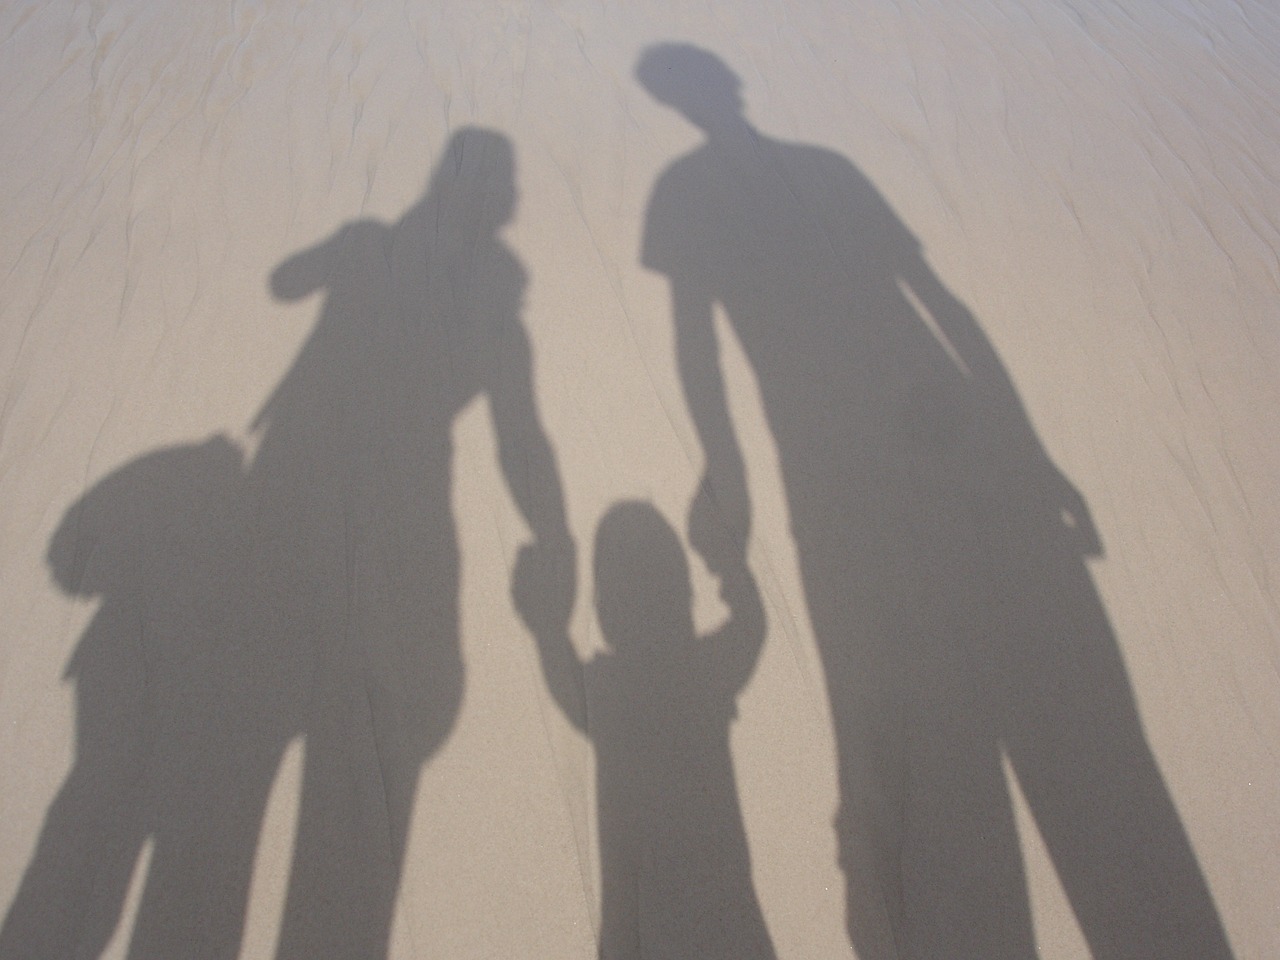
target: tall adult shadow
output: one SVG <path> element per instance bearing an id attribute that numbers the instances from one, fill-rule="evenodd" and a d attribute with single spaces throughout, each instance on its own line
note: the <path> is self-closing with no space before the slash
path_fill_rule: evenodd
<path id="1" fill-rule="evenodd" d="M 931 271 L 916 240 L 862 173 L 833 151 L 771 139 L 752 127 L 743 114 L 739 79 L 710 52 L 670 43 L 646 50 L 636 71 L 643 87 L 703 131 L 705 141 L 662 173 L 648 205 L 642 261 L 670 279 L 680 375 L 708 468 L 699 504 L 714 503 L 745 540 L 751 521 L 742 457 L 726 403 L 712 313 L 722 306 L 754 370 L 780 461 L 801 573 L 824 670 L 835 730 L 841 807 L 836 820 L 850 937 L 859 957 L 1036 957 L 1025 877 L 1005 771 L 1007 763 L 1026 799 L 1094 956 L 1230 957 L 1230 949 L 1201 872 L 1143 732 L 1117 642 L 1082 559 L 1102 552 L 1083 499 L 1048 458 L 999 359 L 974 318 Z"/>
<path id="2" fill-rule="evenodd" d="M 458 549 L 450 496 L 452 421 L 474 398 L 488 397 L 506 482 L 534 534 L 533 555 L 566 612 L 572 602 L 574 565 L 557 468 L 534 403 L 529 345 L 519 318 L 526 275 L 497 234 L 515 210 L 514 161 L 510 142 L 494 132 L 468 128 L 453 136 L 422 200 L 394 224 L 360 221 L 278 266 L 270 281 L 281 300 L 327 293 L 316 328 L 256 420 L 261 440 L 251 466 L 225 438 L 150 454 L 112 473 L 69 511 L 49 548 L 55 580 L 70 593 L 102 599 L 71 660 L 77 703 L 76 760 L 46 819 L 38 847 L 0 932 L 0 957 L 98 957 L 121 919 L 128 882 L 148 841 L 152 849 L 130 947 L 130 960 L 235 957 L 239 951 L 264 807 L 287 744 L 302 737 L 304 760 L 296 839 L 278 947 L 279 957 L 386 957 L 419 773 L 453 727 L 464 695 L 458 628 Z"/>
<path id="3" fill-rule="evenodd" d="M 299 711 L 305 756 L 296 846 L 278 956 L 385 958 L 419 773 L 455 725 L 464 689 L 458 627 L 459 554 L 451 500 L 451 432 L 456 416 L 477 397 L 487 396 L 505 480 L 533 535 L 540 560 L 553 567 L 567 606 L 572 594 L 572 549 L 554 455 L 536 414 L 529 344 L 520 319 L 526 275 L 497 232 L 512 216 L 516 199 L 513 151 L 507 138 L 474 127 L 454 134 L 422 200 L 394 224 L 360 221 L 280 264 L 270 279 L 275 296 L 289 301 L 323 290 L 327 295 L 315 330 L 257 420 L 263 435 L 250 479 L 258 543 L 258 606 L 269 636 L 305 653 L 298 666 L 306 695 Z"/>

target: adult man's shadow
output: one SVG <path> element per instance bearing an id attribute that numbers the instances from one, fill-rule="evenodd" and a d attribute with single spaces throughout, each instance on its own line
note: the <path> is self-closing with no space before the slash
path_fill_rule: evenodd
<path id="1" fill-rule="evenodd" d="M 1144 736 L 1120 652 L 1082 558 L 1102 552 L 1084 501 L 1044 452 L 1005 370 L 975 320 L 930 270 L 917 242 L 869 181 L 845 159 L 828 150 L 772 140 L 744 119 L 739 79 L 714 55 L 686 44 L 647 49 L 636 70 L 643 87 L 704 131 L 705 142 L 666 169 L 652 192 L 643 242 L 642 263 L 670 278 L 680 376 L 707 463 L 706 494 L 745 539 L 752 523 L 743 461 L 726 402 L 712 312 L 720 304 L 752 365 L 781 464 L 795 543 L 835 724 L 841 809 L 836 820 L 850 937 L 859 957 L 1035 957 L 1025 877 L 1003 763 L 1012 767 L 1094 956 L 1230 957 L 1230 948 L 1186 835 Z"/>
<path id="2" fill-rule="evenodd" d="M 54 577 L 67 593 L 101 600 L 67 670 L 76 683 L 77 753 L 0 933 L 0 957 L 98 957 L 121 920 L 130 877 L 148 842 L 152 850 L 128 954 L 131 960 L 235 957 L 241 947 L 254 859 L 268 794 L 289 742 L 302 738 L 304 760 L 297 834 L 277 952 L 279 958 L 386 958 L 420 770 L 448 738 L 464 696 L 458 618 L 459 553 L 451 502 L 451 429 L 458 414 L 478 396 L 488 397 L 506 483 L 535 536 L 529 553 L 549 590 L 544 602 L 567 611 L 572 604 L 574 564 L 554 455 L 537 417 L 528 340 L 520 321 L 525 272 L 497 234 L 515 210 L 514 158 L 509 140 L 491 131 L 467 128 L 453 135 L 421 201 L 395 223 L 357 222 L 278 266 L 270 285 L 280 300 L 326 292 L 318 323 L 255 424 L 262 436 L 251 466 L 226 438 L 148 454 L 110 474 L 68 511 L 49 550 Z"/>

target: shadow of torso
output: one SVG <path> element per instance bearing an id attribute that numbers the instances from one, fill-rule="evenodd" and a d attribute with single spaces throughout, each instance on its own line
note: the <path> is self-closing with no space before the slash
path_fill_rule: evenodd
<path id="1" fill-rule="evenodd" d="M 299 658 L 293 672 L 305 694 L 298 713 L 306 746 L 299 833 L 279 955 L 286 958 L 328 952 L 385 957 L 419 772 L 450 734 L 462 705 L 463 677 L 458 621 L 459 555 L 452 503 L 452 429 L 462 409 L 512 376 L 527 377 L 527 352 L 519 319 L 525 272 L 474 209 L 434 190 L 393 226 L 359 221 L 281 265 L 271 279 L 277 296 L 291 300 L 323 287 L 327 296 L 316 328 L 259 419 L 263 434 L 250 479 L 258 524 L 259 618 L 271 640 Z M 340 903 L 317 913 L 317 903 Z"/>

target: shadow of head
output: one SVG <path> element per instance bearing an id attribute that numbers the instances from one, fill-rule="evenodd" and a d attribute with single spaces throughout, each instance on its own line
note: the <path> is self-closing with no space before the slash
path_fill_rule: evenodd
<path id="1" fill-rule="evenodd" d="M 606 640 L 613 651 L 627 656 L 660 651 L 660 645 L 689 638 L 693 635 L 689 570 L 684 549 L 674 530 L 651 504 L 632 500 L 614 505 L 601 521 L 596 533 L 594 553 L 595 596 L 598 618 Z"/>
<path id="2" fill-rule="evenodd" d="M 516 200 L 514 149 L 509 139 L 500 133 L 480 127 L 463 127 L 451 137 L 429 183 L 425 200 L 438 204 L 445 215 L 456 214 L 474 229 L 482 233 L 493 232 L 509 222 L 514 213 Z"/>
<path id="3" fill-rule="evenodd" d="M 741 82 L 737 75 L 721 60 L 710 52 L 689 44 L 664 43 L 646 48 L 636 67 L 636 77 L 644 88 L 658 101 L 674 108 L 697 126 L 705 130 L 741 117 L 743 106 L 740 92 Z"/>

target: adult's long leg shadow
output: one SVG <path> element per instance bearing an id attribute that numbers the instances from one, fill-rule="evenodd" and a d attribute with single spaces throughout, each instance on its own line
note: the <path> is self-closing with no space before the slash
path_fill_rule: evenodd
<path id="1" fill-rule="evenodd" d="M 998 357 L 973 316 L 932 273 L 916 240 L 871 184 L 849 161 L 829 150 L 771 139 L 746 121 L 737 76 L 711 53 L 688 45 L 666 44 L 646 50 L 636 70 L 643 87 L 703 131 L 704 142 L 669 166 L 654 187 L 646 219 L 642 263 L 670 279 L 680 374 L 707 461 L 708 483 L 723 514 L 745 536 L 752 522 L 742 457 L 727 406 L 711 314 L 722 306 L 752 365 L 779 456 L 801 572 L 826 678 L 837 743 L 841 808 L 836 820 L 852 943 L 861 958 L 958 956 L 1028 958 L 1036 955 L 1026 884 L 1002 757 L 1017 775 L 1094 956 L 1231 957 L 1231 948 L 1144 733 L 1118 646 L 1083 560 L 1102 551 L 1083 499 L 1046 454 Z"/>

